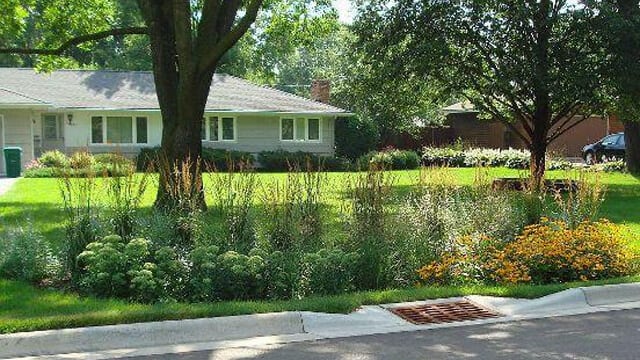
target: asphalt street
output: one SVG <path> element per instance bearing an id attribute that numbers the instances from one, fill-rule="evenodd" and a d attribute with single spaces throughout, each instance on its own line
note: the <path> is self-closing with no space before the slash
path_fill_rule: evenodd
<path id="1" fill-rule="evenodd" d="M 228 360 L 260 359 L 295 360 L 335 359 L 346 360 L 466 359 L 577 359 L 584 360 L 621 359 L 640 359 L 640 309 L 581 315 L 496 324 L 356 337 L 254 347 L 221 349 L 188 353 L 129 358 L 139 360 L 159 359 L 164 360 L 203 360 L 207 359 Z"/>

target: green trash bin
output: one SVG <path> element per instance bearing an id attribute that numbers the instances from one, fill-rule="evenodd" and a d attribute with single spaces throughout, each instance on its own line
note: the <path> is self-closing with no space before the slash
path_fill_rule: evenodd
<path id="1" fill-rule="evenodd" d="M 12 178 L 16 178 L 20 176 L 21 172 L 21 159 L 22 149 L 19 147 L 4 147 L 5 168 L 7 177 Z"/>

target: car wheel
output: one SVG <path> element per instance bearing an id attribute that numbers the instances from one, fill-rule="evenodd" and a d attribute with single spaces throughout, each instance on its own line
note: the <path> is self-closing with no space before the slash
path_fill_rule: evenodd
<path id="1" fill-rule="evenodd" d="M 585 161 L 587 165 L 591 165 L 595 164 L 596 160 L 595 153 L 592 151 L 588 151 L 585 155 Z"/>

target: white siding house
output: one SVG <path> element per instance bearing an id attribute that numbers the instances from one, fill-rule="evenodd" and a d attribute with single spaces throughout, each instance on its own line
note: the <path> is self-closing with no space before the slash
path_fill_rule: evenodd
<path id="1" fill-rule="evenodd" d="M 133 156 L 143 147 L 159 146 L 162 135 L 162 122 L 152 74 L 148 72 L 94 71 L 63 70 L 46 73 L 37 73 L 32 69 L 0 68 L 0 147 L 19 146 L 23 149 L 23 165 L 45 151 L 55 149 L 71 153 L 80 149 L 95 153 L 116 151 Z M 204 146 L 256 153 L 267 150 L 305 151 L 325 155 L 333 155 L 335 121 L 337 117 L 349 115 L 347 111 L 322 103 L 263 86 L 259 86 L 229 75 L 215 74 L 206 106 L 202 138 Z M 4 173 L 4 160 L 0 160 L 0 173 Z"/>

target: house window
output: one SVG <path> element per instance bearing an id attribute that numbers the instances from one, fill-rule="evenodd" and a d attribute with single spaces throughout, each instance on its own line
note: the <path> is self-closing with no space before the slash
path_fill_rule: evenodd
<path id="1" fill-rule="evenodd" d="M 282 118 L 280 124 L 280 135 L 282 141 L 320 141 L 321 127 L 321 122 L 319 118 Z"/>
<path id="2" fill-rule="evenodd" d="M 103 143 L 103 118 L 101 117 L 92 117 L 91 120 L 91 142 L 95 144 L 98 144 Z"/>
<path id="3" fill-rule="evenodd" d="M 222 121 L 222 139 L 225 140 L 234 140 L 235 136 L 234 135 L 234 119 L 232 118 L 224 118 L 223 116 Z"/>
<path id="4" fill-rule="evenodd" d="M 209 128 L 210 140 L 213 141 L 218 141 L 219 139 L 218 125 L 219 125 L 218 117 L 211 117 L 210 119 Z"/>
<path id="5" fill-rule="evenodd" d="M 236 118 L 232 117 L 224 117 L 212 116 L 205 120 L 205 124 L 202 126 L 207 130 L 203 136 L 203 140 L 214 141 L 236 141 Z"/>
<path id="6" fill-rule="evenodd" d="M 56 114 L 45 114 L 42 119 L 43 123 L 43 138 L 46 140 L 59 140 L 62 136 L 62 123 L 61 118 Z"/>
<path id="7" fill-rule="evenodd" d="M 136 143 L 142 144 L 146 144 L 148 141 L 147 121 L 147 117 L 136 117 Z"/>
<path id="8" fill-rule="evenodd" d="M 286 119 L 281 119 L 281 139 L 284 140 L 293 140 L 294 138 L 294 120 L 292 119 L 284 118 Z"/>
<path id="9" fill-rule="evenodd" d="M 308 119 L 307 122 L 307 139 L 312 141 L 316 141 L 320 140 L 320 120 L 318 119 Z"/>
<path id="10" fill-rule="evenodd" d="M 104 117 L 100 116 L 95 116 L 91 118 L 91 142 L 94 144 L 100 144 L 104 143 L 111 144 L 146 144 L 148 141 L 148 117 L 113 116 Z"/>
<path id="11" fill-rule="evenodd" d="M 107 117 L 107 137 L 106 142 L 111 144 L 133 143 L 133 138 L 132 117 Z"/>

